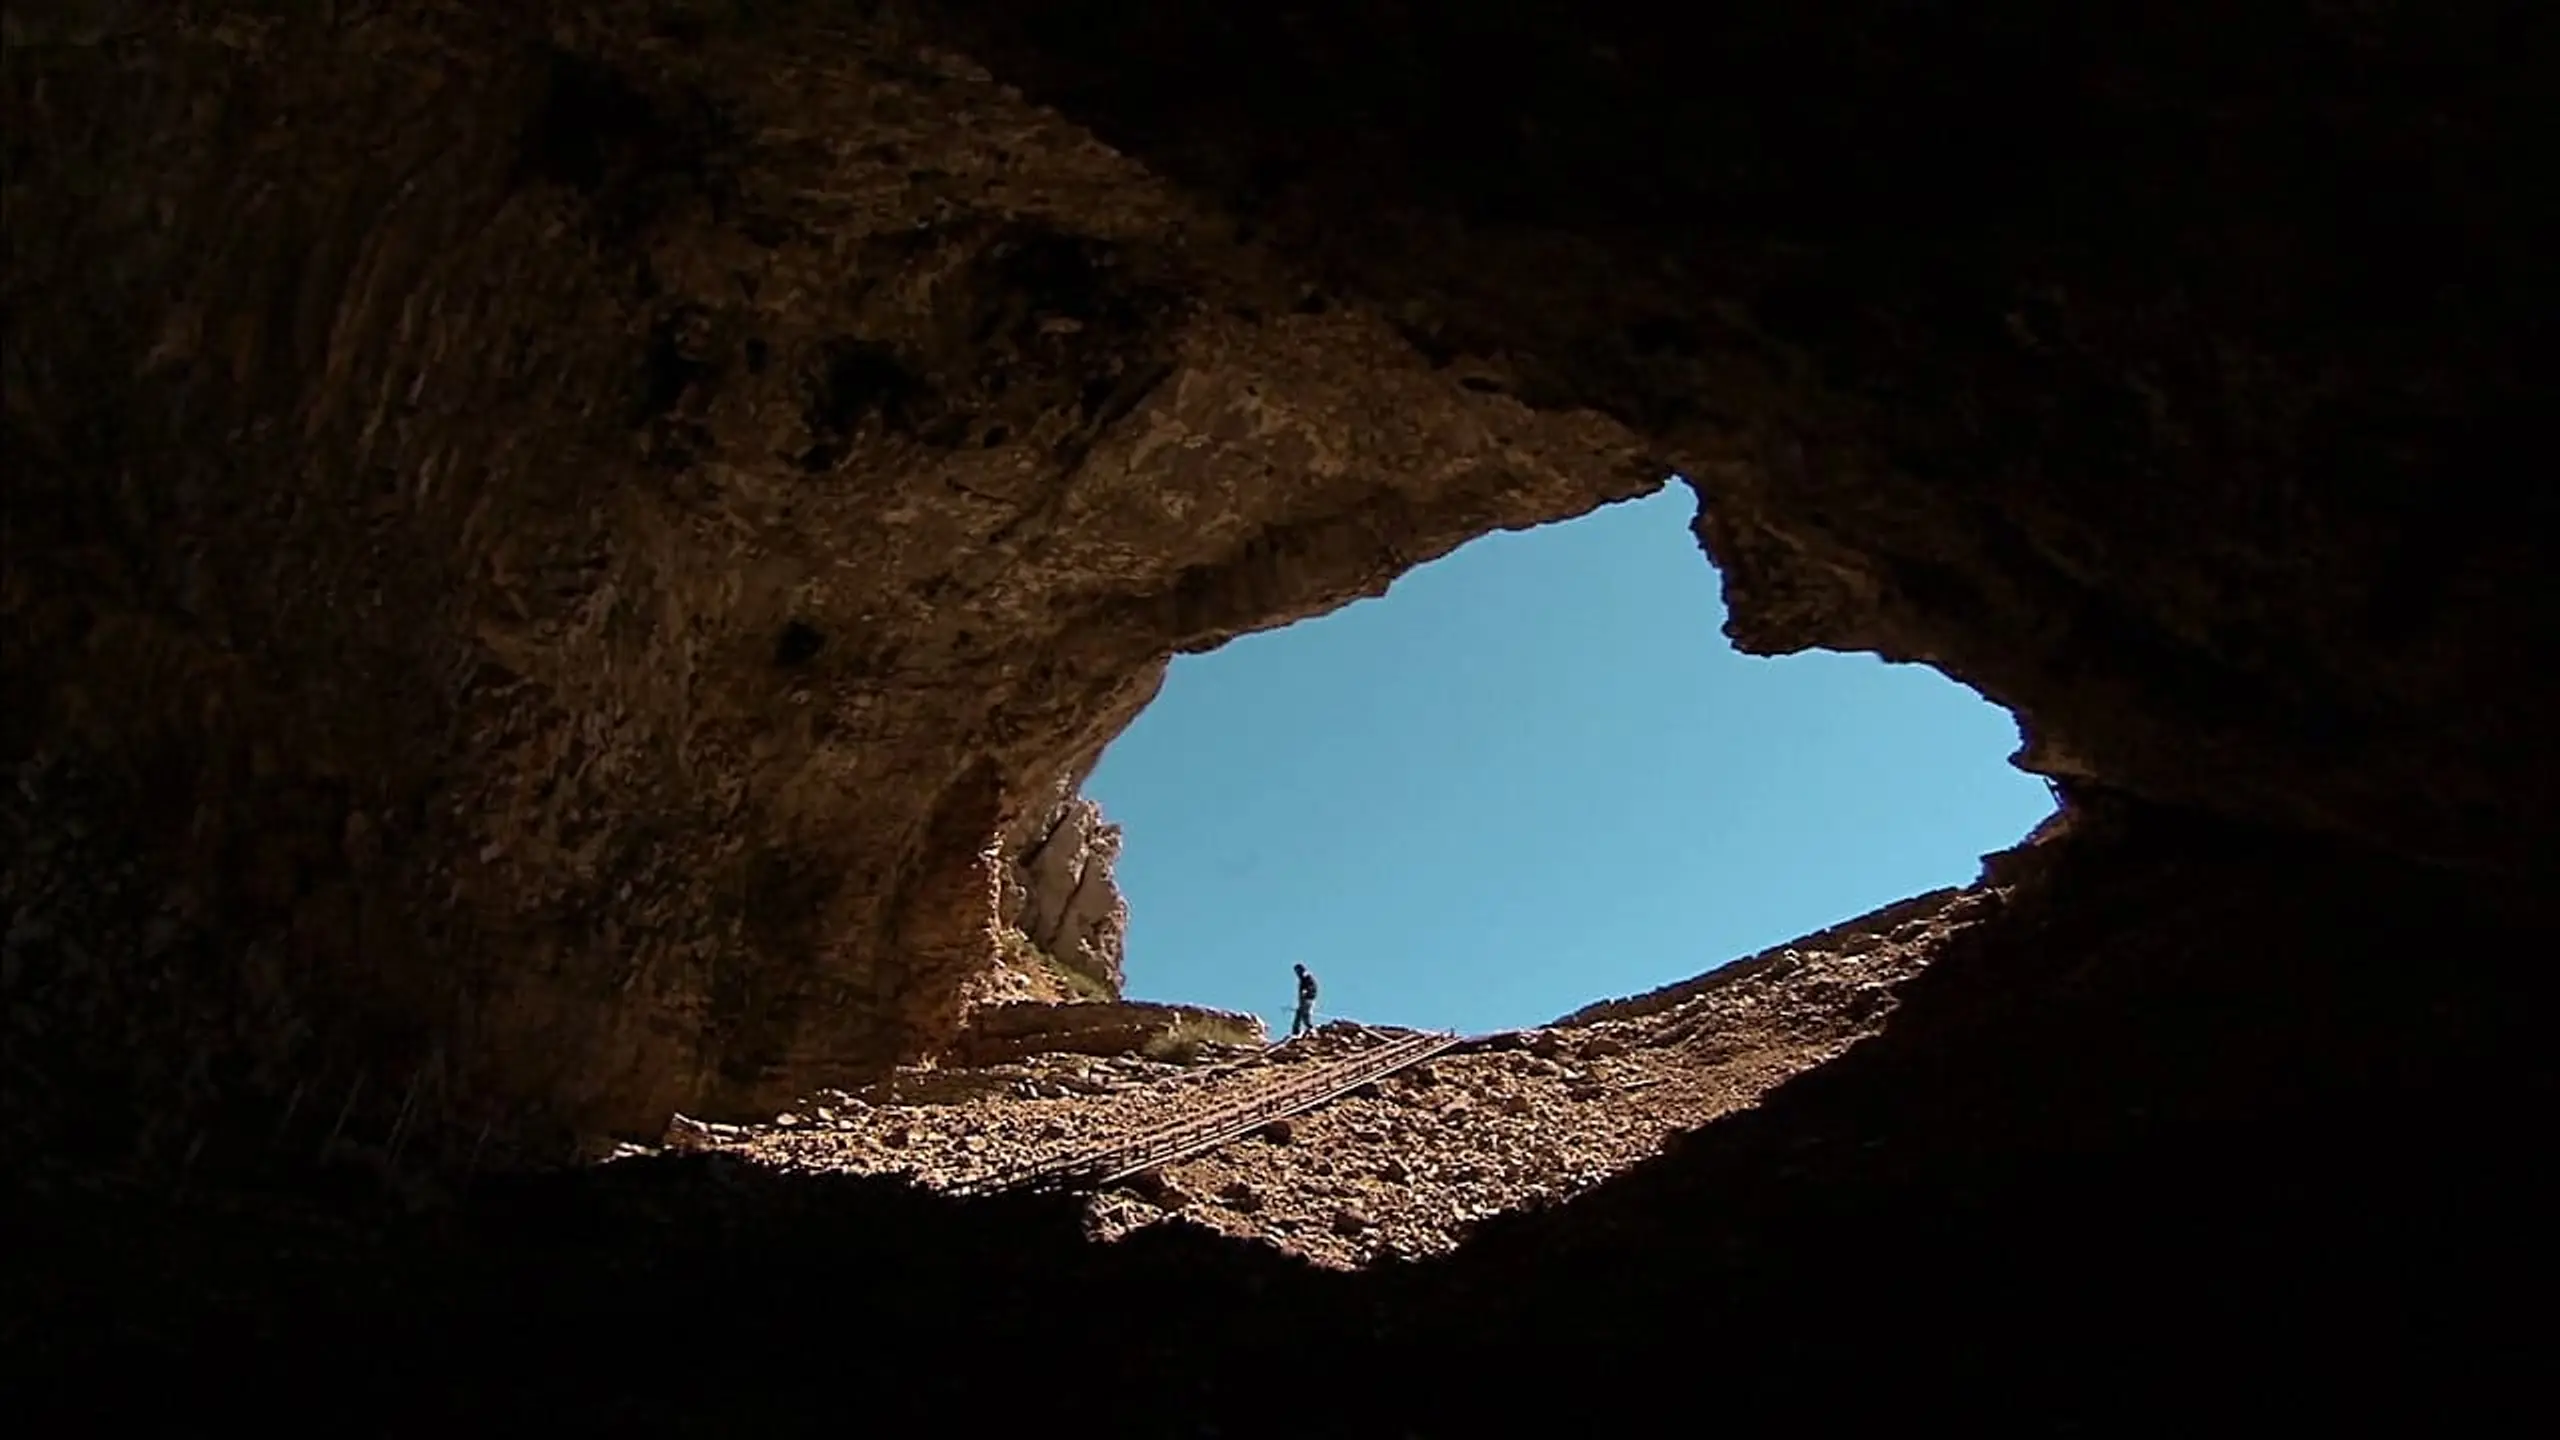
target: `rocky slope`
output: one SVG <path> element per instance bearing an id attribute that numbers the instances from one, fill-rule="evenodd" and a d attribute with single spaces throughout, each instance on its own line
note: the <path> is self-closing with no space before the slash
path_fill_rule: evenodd
<path id="1" fill-rule="evenodd" d="M 1341 1270 L 1191 1223 L 1151 1223 L 1110 1244 L 1071 1196 L 952 1200 L 887 1177 L 783 1169 L 720 1154 L 643 1158 L 547 1176 L 481 1174 L 465 1191 L 389 1207 L 334 1170 L 259 1187 L 151 1184 L 48 1163 L 0 1193 L 0 1220 L 16 1244 L 0 1314 L 22 1395 L 157 1434 L 275 1421 L 387 1436 L 526 1426 L 572 1433 L 841 1435 L 849 1422 L 922 1429 L 982 1422 L 1057 1434 L 1456 1437 L 1516 1431 L 1531 1413 L 1637 1434 L 1683 1397 L 1748 1431 L 1964 1421 L 2024 1433 L 2157 1433 L 2207 1414 L 2364 1431 L 2502 1433 L 2539 1410 L 2546 1365 L 2526 1316 L 2559 1276 L 2538 1236 L 2559 1196 L 2543 1137 L 2560 1079 L 2543 1026 L 2555 996 L 2541 913 L 2448 877 L 2272 835 L 2124 816 L 2008 859 L 2008 899 L 1930 947 L 1878 1032 L 1572 1197 L 1484 1218 L 1455 1250 Z M 1334 1202 L 1293 1143 L 1271 1192 L 1327 1235 Z M 922 1089 L 901 1098 L 920 1134 L 952 1135 L 932 1117 L 1008 1112 Z M 798 1126 L 787 1142 L 828 1159 L 838 1147 Z M 1566 1147 L 1579 1121 L 1537 1138 Z"/>
<path id="2" fill-rule="evenodd" d="M 1093 1235 L 1115 1240 L 1152 1223 L 1185 1221 L 1340 1267 L 1446 1251 L 1488 1216 L 1571 1197 L 1659 1151 L 1667 1139 L 1750 1105 L 1776 1084 L 1834 1057 L 1886 1023 L 1895 987 L 1921 971 L 1935 951 L 1998 907 L 1998 890 L 1937 893 L 1707 974 L 1644 1009 L 1487 1038 L 1205 1156 L 1157 1168 L 1094 1199 L 1087 1220 Z M 942 1188 L 999 1177 L 1048 1158 L 1107 1146 L 1153 1126 L 1243 1099 L 1308 1067 L 1342 1059 L 1391 1037 L 1344 1020 L 1271 1050 L 1212 1047 L 1188 1064 L 1149 1060 L 1132 1037 L 1116 1055 L 1032 1054 L 1007 1065 L 909 1073 L 859 1092 L 825 1091 L 768 1123 L 712 1130 L 681 1119 L 669 1143 L 802 1173 L 896 1174 Z"/>

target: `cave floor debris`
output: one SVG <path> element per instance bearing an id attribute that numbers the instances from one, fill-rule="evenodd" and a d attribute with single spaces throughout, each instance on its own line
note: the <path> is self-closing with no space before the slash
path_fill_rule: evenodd
<path id="1" fill-rule="evenodd" d="M 1565 1198 L 1655 1154 L 1671 1137 L 1753 1104 L 1775 1086 L 1834 1057 L 1886 1023 L 1894 988 L 1920 971 L 1948 936 L 1978 919 L 1991 895 L 1977 891 L 1881 934 L 1852 934 L 1668 991 L 1658 1003 L 1615 1006 L 1607 1017 L 1484 1038 L 1207 1154 L 1163 1166 L 1110 1186 L 1087 1200 L 1087 1233 L 1111 1241 L 1156 1224 L 1190 1224 L 1265 1242 L 1323 1265 L 1344 1268 L 1451 1251 L 1485 1217 Z M 782 1170 L 904 1175 L 941 1190 L 970 1186 L 1062 1153 L 1102 1147 L 1191 1113 L 1241 1100 L 1307 1066 L 1327 1064 L 1402 1033 L 1337 1021 L 1309 1037 L 1264 1049 L 1212 1046 L 1190 1065 L 1125 1056 L 1045 1055 L 978 1069 L 908 1070 L 859 1091 L 821 1091 L 760 1125 L 711 1126 L 680 1119 L 668 1132 L 671 1148 L 725 1153 Z"/>

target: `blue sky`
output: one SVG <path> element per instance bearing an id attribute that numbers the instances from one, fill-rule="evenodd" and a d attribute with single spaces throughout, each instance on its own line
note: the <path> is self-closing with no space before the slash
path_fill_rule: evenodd
<path id="1" fill-rule="evenodd" d="M 1476 1031 L 1540 1023 L 1593 1000 L 1644 991 L 1919 891 L 1975 879 L 1980 854 L 2013 844 L 2052 808 L 2041 781 L 2006 764 L 2019 739 L 2011 716 L 1933 670 L 1826 652 L 1763 660 L 1730 649 L 1717 577 L 1687 531 L 1696 501 L 1676 482 L 1655 496 L 1533 531 L 1491 535 L 1400 579 L 1386 596 L 1174 662 L 1162 694 L 1109 749 L 1085 789 L 1126 832 L 1118 878 L 1129 903 L 1128 994 L 1256 1012 L 1285 1034 L 1295 961 L 1305 961 L 1324 985 L 1319 1017 Z"/>

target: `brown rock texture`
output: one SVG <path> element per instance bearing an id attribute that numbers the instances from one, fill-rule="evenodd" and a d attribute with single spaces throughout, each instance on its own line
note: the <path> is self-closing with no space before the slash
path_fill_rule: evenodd
<path id="1" fill-rule="evenodd" d="M 1008 903 L 1081 955 L 1105 933 L 1082 847 L 1045 856 L 1070 777 L 1147 701 L 1171 655 L 1380 593 L 1396 575 L 1492 529 L 1563 519 L 1687 475 L 1702 501 L 1698 535 L 1726 576 L 1728 637 L 1756 654 L 1808 646 L 1934 665 L 2019 713 L 2026 765 L 2070 781 L 2075 818 L 2038 848 L 2103 856 L 2050 902 L 2056 933 L 2113 958 L 2129 1010 L 2197 953 L 2286 976 L 2307 1027 L 2340 1015 L 2298 934 L 2324 930 L 2306 875 L 2368 876 L 2359 898 L 2431 954 L 2415 916 L 2459 909 L 2434 887 L 2546 891 L 2560 855 L 2555 492 L 2530 480 L 2555 376 L 2560 171 L 2547 164 L 2548 27 L 2530 6 L 1905 4 L 15 3 L 6 12 L 0 441 L 10 468 L 0 592 L 6 1144 L 196 1174 L 370 1138 L 387 1163 L 470 1170 L 678 1111 L 736 1120 L 945 1055 L 999 985 Z M 2037 1068 L 2039 1016 L 2115 1036 L 2028 960 L 1960 968 L 2023 1089 L 2071 1072 Z M 2108 907 L 2201 898 L 2248 948 L 2164 920 L 2157 945 Z M 2179 882 L 2117 887 L 2124 851 L 2078 850 L 2081 816 L 2148 836 L 2140 860 Z M 2292 1094 L 2237 1059 L 2196 1089 L 2239 1108 Z M 2047 1113 L 1990 1086 L 1941 1098 L 2011 1117 L 2019 1146 Z M 1859 1061 L 1923 1089 L 1956 1072 L 1918 1048 Z M 2130 1095 L 2182 1055 L 2129 1049 L 2100 1073 Z M 2268 1024 L 2300 1060 L 2384 1052 Z M 2264 876 L 2279 899 L 2219 887 L 2181 855 Z"/>
<path id="2" fill-rule="evenodd" d="M 9 1358 L 104 1430 L 392 1433 L 946 1433 L 1484 1436 L 1557 1412 L 1588 1433 L 1652 1434 L 1668 1404 L 1729 1428 L 2174 1433 L 2224 1426 L 2503 1435 L 2547 1402 L 2554 989 L 2560 514 L 2538 466 L 2556 352 L 2548 7 L 2304 0 L 1731 4 L 989 0 L 12 0 L 0 13 L 0 455 L 0 918 L 0 1325 Z M 1167 1113 L 1250 1077 L 1256 1054 L 936 1063 L 1004 986 L 1011 862 L 1180 651 L 1333 607 L 1484 531 L 1575 513 L 1687 474 L 1744 649 L 1847 648 L 1937 666 L 2014 709 L 2069 810 L 1986 871 L 1998 904 L 1761 960 L 1444 1063 L 1105 1201 L 955 1200 L 910 1184 Z M 669 1155 L 535 1174 L 562 1131 L 656 1128 L 683 1107 Z"/>
<path id="3" fill-rule="evenodd" d="M 1489 1216 L 1565 1200 L 1654 1155 L 1673 1137 L 1753 1104 L 1770 1089 L 1879 1031 L 1894 1007 L 1893 994 L 1943 946 L 1997 912 L 2004 892 L 1988 887 L 1937 892 L 1669 987 L 1651 1002 L 1564 1020 L 1547 1029 L 1486 1038 L 1210 1153 L 1144 1173 L 1090 1201 L 1088 1231 L 1107 1241 L 1171 1219 L 1262 1242 L 1334 1269 L 1449 1252 Z M 1153 1062 L 1097 1027 L 1046 1032 L 1036 1005 L 977 1011 L 979 1025 L 1020 1014 L 1005 1030 L 1022 1041 L 999 1064 L 803 1100 L 776 1120 L 709 1133 L 692 1127 L 668 1138 L 690 1152 L 721 1152 L 798 1173 L 898 1174 L 935 1186 L 968 1186 L 1057 1156 L 1095 1150 L 1182 1115 L 1204 1113 L 1394 1038 L 1347 1021 L 1268 1051 L 1220 1049 L 1189 1065 Z M 1060 1016 L 1103 1015 L 1115 1006 L 1054 1006 Z"/>
<path id="4" fill-rule="evenodd" d="M 1112 867 L 1120 851 L 1121 829 L 1105 821 L 1097 804 L 1075 792 L 1083 777 L 1072 773 L 1059 781 L 1050 804 L 1028 807 L 1006 835 L 1005 864 L 998 914 L 999 924 L 1011 927 L 1055 965 L 1090 980 L 1100 990 L 1116 996 L 1124 984 L 1123 957 L 1129 907 L 1114 882 Z"/>
<path id="5" fill-rule="evenodd" d="M 1691 1041 L 1668 1034 L 1671 1012 L 1539 1032 L 1434 1067 L 1434 1080 L 1522 1096 L 1530 1114 L 1446 1120 L 1383 1147 L 1302 1115 L 1284 1148 L 1245 1141 L 1252 1177 L 1215 1186 L 1163 1175 L 1109 1201 L 1165 1211 L 1108 1244 L 1077 1196 L 947 1199 L 894 1172 L 967 1173 L 999 1148 L 1071 1143 L 1080 1124 L 1224 1085 L 1222 1066 L 1056 1058 L 968 1071 L 913 1068 L 755 1126 L 670 1137 L 683 1152 L 544 1175 L 498 1174 L 392 1205 L 336 1167 L 256 1188 L 33 1167 L 0 1192 L 12 1259 L 0 1306 L 19 1374 L 145 1434 L 292 1416 L 349 1433 L 429 1436 L 552 1425 L 577 1433 L 842 1435 L 849 1416 L 920 1432 L 991 1418 L 1046 1434 L 1447 1437 L 1513 1433 L 1532 1404 L 1608 1434 L 1658 1432 L 1668 1385 L 1757 1431 L 1994 1419 L 2002 1432 L 2152 1433 L 2254 1408 L 2347 1431 L 2503 1433 L 2548 1390 L 2539 1332 L 2516 1323 L 2553 1289 L 2547 1121 L 2559 1094 L 2547 904 L 2352 849 L 2135 808 L 2084 810 L 2063 834 L 1998 858 L 2004 894 L 1920 948 L 1879 1029 L 1774 1087 L 1691 1048 L 1704 1037 L 1821 1045 L 1865 1030 L 1770 967 L 1690 997 Z M 1462 1222 L 1391 1197 L 1508 1204 L 1577 1161 L 1650 1148 L 1643 1097 L 1687 1083 L 1727 1111 L 1575 1194 Z M 1664 1081 L 1579 1102 L 1600 1118 L 1567 1120 L 1528 1060 Z M 1355 1263 L 1354 1238 L 1379 1229 L 1429 1245 L 1462 1228 L 1457 1248 Z M 1895 959 L 1892 935 L 1862 955 L 1817 958 L 1852 989 Z M 1473 1152 L 1496 1164 L 1472 1181 L 1424 1171 Z M 1318 1172 L 1330 1146 L 1381 1173 Z"/>
<path id="6" fill-rule="evenodd" d="M 107 44 L 68 6 L 13 6 L 8 73 L 8 718 L 12 998 L 33 1079 L 10 1087 L 11 1134 L 121 1146 L 156 1115 L 171 1158 L 229 1109 L 310 1102 L 431 1120 L 437 1143 L 556 1127 L 653 1132 L 672 1109 L 739 1114 L 948 1045 L 994 952 L 1005 834 L 1148 699 L 1169 653 L 1340 605 L 1488 529 L 1563 518 L 1661 481 L 1620 426 L 1456 386 L 1371 309 L 1336 304 L 1238 239 L 1232 225 L 899 21 L 836 8 L 417 4 L 304 10 L 216 4 L 117 10 Z M 1078 964 L 1108 928 L 1096 896 L 1042 892 Z"/>
<path id="7" fill-rule="evenodd" d="M 975 1007 L 951 1054 L 951 1059 L 976 1063 L 1040 1053 L 1119 1055 L 1140 1052 L 1159 1038 L 1214 1037 L 1217 1043 L 1261 1043 L 1267 1038 L 1260 1018 L 1206 1007 L 1124 1000 L 1055 1003 L 1025 1002 Z"/>
<path id="8" fill-rule="evenodd" d="M 1935 665 L 2020 714 L 2029 767 L 2188 808 L 2516 872 L 2560 854 L 2560 772 L 2536 758 L 2560 719 L 2554 686 L 2529 678 L 2560 652 L 2560 603 L 2544 577 L 2560 531 L 2551 487 L 2510 483 L 2560 371 L 2539 322 L 2560 308 L 2553 270 L 2535 258 L 2560 229 L 2560 182 L 2535 154 L 2553 31 L 2499 3 L 2422 7 L 2251 0 L 2227 24 L 2174 4 L 1909 6 L 1878 0 L 1663 8 L 1636 0 L 1526 0 L 1490 16 L 1473 4 L 1087 7 L 1072 0 L 950 0 L 973 54 L 1129 155 L 1220 200 L 1329 287 L 1375 304 L 1448 372 L 1544 406 L 1597 408 L 1644 434 L 1705 498 L 1697 533 L 1724 575 L 1729 639 L 1750 654 L 1828 647 Z"/>
<path id="9" fill-rule="evenodd" d="M 1792 973 L 1810 951 L 1854 957 L 1886 944 L 1908 944 L 1932 934 L 1934 925 L 1951 912 L 1961 912 L 1981 902 L 1978 888 L 1950 887 L 1891 903 L 1868 913 L 1728 963 L 1698 977 L 1665 985 L 1643 995 L 1587 1004 L 1554 1023 L 1559 1026 L 1579 1026 L 1651 1016 L 1680 1007 L 1702 995 L 1758 978 L 1763 972 Z"/>

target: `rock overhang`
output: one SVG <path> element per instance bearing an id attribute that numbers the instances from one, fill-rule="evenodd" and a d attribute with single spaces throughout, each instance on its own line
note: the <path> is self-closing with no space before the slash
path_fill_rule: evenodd
<path id="1" fill-rule="evenodd" d="M 12 53 L 13 207 L 10 441 L 29 479 L 11 541 L 13 759 L 73 757 L 97 783 L 20 792 L 39 831 L 71 817 L 146 856 L 121 904 L 181 923 L 214 981 L 177 1011 L 110 981 L 99 1006 L 178 1055 L 246 1044 L 261 1074 L 365 1072 L 386 1031 L 409 1093 L 644 1130 L 668 1107 L 735 1108 L 947 1042 L 1003 900 L 988 842 L 1137 713 L 1170 655 L 1346 603 L 1485 530 L 1550 521 L 1688 475 L 1743 649 L 1865 649 L 1941 667 L 2022 715 L 2028 763 L 2088 790 L 2510 874 L 2550 863 L 2551 510 L 2504 478 L 2546 363 L 2523 340 L 2549 292 L 2517 248 L 2551 214 L 2507 85 L 2392 90 L 2394 64 L 2514 78 L 2479 32 L 2260 5 L 2269 23 L 2207 38 L 2143 11 L 1909 31 L 1873 5 L 1835 0 L 1656 44 L 1611 6 L 1391 25 L 1334 8 L 1161 7 L 1136 39 L 1049 7 L 779 8 L 762 20 L 632 5 L 487 21 L 450 8 L 383 9 L 336 31 L 240 5 L 229 26 L 146 18 L 114 48 L 31 42 Z M 2375 215 L 2311 141 L 2440 202 L 2424 221 Z M 2296 91 L 2254 91 L 2249 56 L 2293 55 Z"/>

